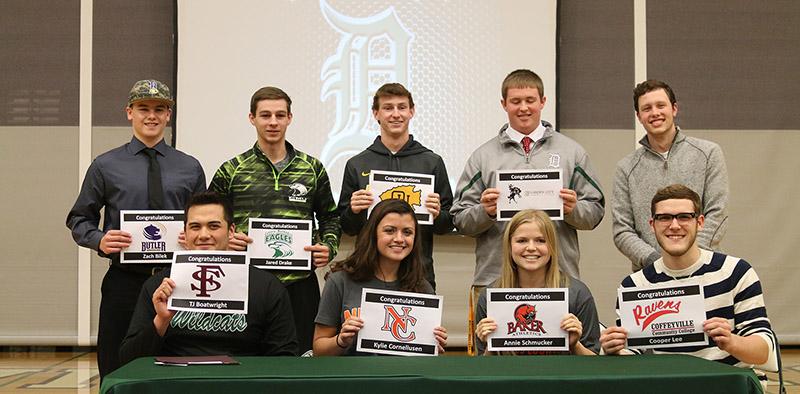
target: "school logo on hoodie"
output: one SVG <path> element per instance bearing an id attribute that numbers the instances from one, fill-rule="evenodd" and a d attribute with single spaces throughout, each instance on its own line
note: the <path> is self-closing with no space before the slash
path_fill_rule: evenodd
<path id="1" fill-rule="evenodd" d="M 560 155 L 557 153 L 549 153 L 548 163 L 548 167 L 557 168 L 561 167 L 560 166 Z"/>
<path id="2" fill-rule="evenodd" d="M 294 202 L 298 202 L 303 203 L 307 202 L 307 195 L 309 191 L 307 187 L 299 183 L 294 183 L 289 186 L 290 191 L 290 195 L 288 196 L 288 200 Z"/>

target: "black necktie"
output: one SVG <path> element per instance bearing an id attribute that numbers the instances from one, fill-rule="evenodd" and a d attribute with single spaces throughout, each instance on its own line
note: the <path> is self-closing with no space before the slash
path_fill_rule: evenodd
<path id="1" fill-rule="evenodd" d="M 157 152 L 151 148 L 145 148 L 145 152 L 149 158 L 148 177 L 148 197 L 149 209 L 162 209 L 164 208 L 161 172 L 159 164 L 156 158 Z"/>

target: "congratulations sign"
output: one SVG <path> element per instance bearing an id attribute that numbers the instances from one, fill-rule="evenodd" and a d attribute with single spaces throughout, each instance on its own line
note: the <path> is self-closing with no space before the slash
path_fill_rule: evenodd
<path id="1" fill-rule="evenodd" d="M 517 170 L 497 171 L 496 187 L 500 192 L 500 196 L 497 201 L 497 221 L 508 221 L 518 212 L 525 209 L 536 209 L 545 212 L 552 220 L 563 220 L 563 201 L 560 196 L 560 191 L 563 185 L 561 168 L 556 170 Z"/>
<path id="2" fill-rule="evenodd" d="M 121 252 L 120 262 L 125 264 L 134 263 L 160 263 L 164 264 L 172 262 L 174 251 L 183 249 L 178 242 L 178 237 L 184 226 L 184 212 L 179 210 L 121 210 L 120 215 L 120 230 L 125 231 L 131 234 L 131 245 Z"/>
<path id="3" fill-rule="evenodd" d="M 362 292 L 361 309 L 361 317 L 364 321 L 364 325 L 358 334 L 357 351 L 395 355 L 438 355 L 437 342 L 433 332 L 434 328 L 441 325 L 442 307 L 442 296 L 364 288 Z"/>
<path id="4" fill-rule="evenodd" d="M 703 345 L 707 344 L 708 340 L 702 326 L 706 318 L 703 289 L 701 285 L 696 283 L 677 286 L 622 288 L 618 289 L 619 314 L 622 324 L 628 331 L 627 346 L 631 348 L 649 348 Z"/>
<path id="5" fill-rule="evenodd" d="M 246 314 L 248 309 L 249 271 L 244 252 L 216 251 L 183 251 L 175 253 L 170 275 L 177 285 L 168 300 L 168 309 L 201 312 L 210 312 L 234 314 Z"/>
<path id="6" fill-rule="evenodd" d="M 370 190 L 376 198 L 368 213 L 381 201 L 391 199 L 400 199 L 406 201 L 414 210 L 416 218 L 420 224 L 433 224 L 433 217 L 425 206 L 425 200 L 429 194 L 434 192 L 433 184 L 434 186 L 435 177 L 431 175 L 386 171 L 378 171 L 374 170 L 370 172 L 369 184 Z"/>
<path id="7" fill-rule="evenodd" d="M 568 333 L 560 328 L 562 319 L 568 314 L 568 288 L 497 288 L 487 290 L 487 316 L 493 318 L 496 322 L 498 327 L 487 339 L 488 351 L 569 351 Z"/>
<path id="8" fill-rule="evenodd" d="M 298 270 L 311 270 L 312 253 L 304 250 L 304 246 L 310 246 L 312 241 L 312 224 L 310 220 L 277 219 L 249 218 L 249 236 L 253 239 L 253 243 L 249 245 L 247 255 L 248 263 L 263 269 Z"/>

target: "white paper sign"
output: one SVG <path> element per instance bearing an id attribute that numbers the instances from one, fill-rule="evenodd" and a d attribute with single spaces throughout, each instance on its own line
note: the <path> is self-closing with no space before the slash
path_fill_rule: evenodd
<path id="1" fill-rule="evenodd" d="M 542 170 L 501 170 L 496 172 L 496 187 L 500 192 L 500 196 L 497 201 L 497 221 L 509 221 L 517 212 L 527 209 L 534 209 L 543 211 L 553 220 L 563 220 L 563 201 L 559 194 L 563 186 L 563 175 L 561 169 L 546 169 Z"/>
<path id="2" fill-rule="evenodd" d="M 434 192 L 435 177 L 431 175 L 399 172 L 371 170 L 369 180 L 369 187 L 374 197 L 374 202 L 368 211 L 368 216 L 374 207 L 381 201 L 389 199 L 400 199 L 405 201 L 411 205 L 414 210 L 418 223 L 423 224 L 433 224 L 433 217 L 425 206 L 425 201 L 428 195 Z"/>
<path id="3" fill-rule="evenodd" d="M 262 269 L 297 270 L 311 270 L 312 256 L 311 252 L 302 249 L 312 244 L 312 222 L 308 220 L 250 218 L 248 226 L 248 235 L 253 239 L 253 243 L 249 245 L 247 253 L 248 263 Z"/>
<path id="4" fill-rule="evenodd" d="M 175 251 L 170 276 L 177 285 L 168 300 L 168 308 L 172 310 L 179 310 L 201 312 L 211 312 L 229 314 L 246 314 L 248 310 L 249 268 L 246 262 L 245 252 L 217 251 Z"/>
<path id="5" fill-rule="evenodd" d="M 173 258 L 173 252 L 184 249 L 178 244 L 178 236 L 184 229 L 184 211 L 178 210 L 121 210 L 120 215 L 120 230 L 125 231 L 131 234 L 131 245 L 120 253 L 120 262 L 124 264 L 139 263 L 159 263 L 164 264 L 171 263 Z"/>
<path id="6" fill-rule="evenodd" d="M 497 324 L 497 329 L 487 337 L 488 351 L 569 351 L 568 332 L 560 328 L 561 322 L 568 313 L 568 288 L 488 288 L 487 293 L 487 317 L 493 318 Z"/>
<path id="7" fill-rule="evenodd" d="M 364 325 L 358 334 L 357 351 L 373 353 L 396 355 L 422 355 L 433 356 L 438 355 L 438 349 L 433 330 L 441 324 L 443 298 L 441 296 L 365 288 L 362 292 L 361 307 L 361 317 L 364 321 Z"/>
<path id="8" fill-rule="evenodd" d="M 621 323 L 628 331 L 627 347 L 639 349 L 702 345 L 707 345 L 708 339 L 702 326 L 706 318 L 703 287 L 698 283 L 687 282 L 679 285 L 625 288 L 618 288 L 618 300 Z"/>

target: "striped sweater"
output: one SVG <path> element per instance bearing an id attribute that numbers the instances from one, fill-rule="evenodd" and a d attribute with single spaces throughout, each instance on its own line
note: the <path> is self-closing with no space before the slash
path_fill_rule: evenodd
<path id="1" fill-rule="evenodd" d="M 760 366 L 745 364 L 726 352 L 718 348 L 710 337 L 706 345 L 653 349 L 654 354 L 676 353 L 687 354 L 740 367 L 773 370 L 777 368 L 776 338 L 772 330 L 767 314 L 760 282 L 755 270 L 743 259 L 701 249 L 699 261 L 687 269 L 677 271 L 669 269 L 660 258 L 651 265 L 626 277 L 621 284 L 621 288 L 644 287 L 659 284 L 677 284 L 690 278 L 699 279 L 704 289 L 706 314 L 706 318 L 721 317 L 727 319 L 733 328 L 732 333 L 741 336 L 757 335 L 763 338 L 769 346 L 770 352 L 767 362 Z M 617 300 L 616 310 L 617 314 L 617 326 L 621 325 L 619 317 L 619 305 Z"/>

